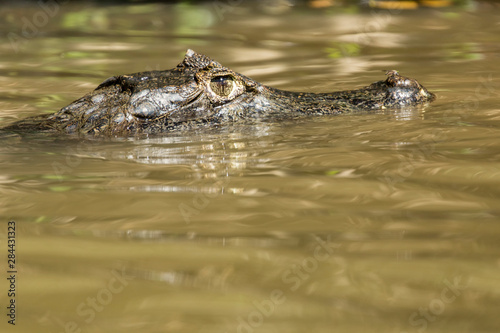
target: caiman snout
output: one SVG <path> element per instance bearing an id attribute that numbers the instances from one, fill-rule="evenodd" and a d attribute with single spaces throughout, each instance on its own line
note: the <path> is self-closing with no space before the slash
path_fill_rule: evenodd
<path id="1" fill-rule="evenodd" d="M 426 102 L 430 102 L 435 99 L 435 95 L 431 93 L 416 80 L 414 79 L 401 76 L 398 71 L 394 70 L 386 71 L 387 78 L 385 81 L 388 87 L 388 98 L 399 102 L 398 104 L 402 106 L 407 105 L 412 105 Z"/>

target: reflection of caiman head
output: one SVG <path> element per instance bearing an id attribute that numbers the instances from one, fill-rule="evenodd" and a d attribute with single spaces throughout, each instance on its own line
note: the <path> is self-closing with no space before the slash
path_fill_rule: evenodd
<path id="1" fill-rule="evenodd" d="M 387 80 L 377 82 L 362 89 L 321 94 L 290 92 L 268 87 L 229 69 L 203 55 L 188 50 L 183 61 L 174 69 L 163 71 L 152 71 L 111 77 L 104 81 L 92 92 L 77 100 L 54 114 L 39 120 L 37 128 L 45 130 L 56 130 L 68 133 L 79 133 L 121 135 L 140 133 L 157 134 L 177 128 L 185 128 L 203 124 L 217 124 L 245 119 L 263 119 L 271 117 L 281 119 L 307 115 L 336 114 L 351 111 L 377 109 L 388 107 L 414 105 L 433 100 L 434 96 L 415 80 L 401 76 L 395 71 L 388 72 Z M 20 120 L 16 128 L 27 127 Z"/>

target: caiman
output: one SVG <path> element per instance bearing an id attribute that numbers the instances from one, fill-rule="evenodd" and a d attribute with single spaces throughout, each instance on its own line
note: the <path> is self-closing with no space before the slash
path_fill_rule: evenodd
<path id="1" fill-rule="evenodd" d="M 333 115 L 356 111 L 409 106 L 432 101 L 435 96 L 415 80 L 402 76 L 396 71 L 388 71 L 386 79 L 359 89 L 327 93 L 308 93 L 279 90 L 259 83 L 226 67 L 204 55 L 188 50 L 182 62 L 173 69 L 161 71 L 150 71 L 110 77 L 100 84 L 96 89 L 53 114 L 31 117 L 14 123 L 3 129 L 16 132 L 34 132 L 38 131 L 62 133 L 115 136 L 125 136 L 139 134 L 159 134 L 182 128 L 191 128 L 197 126 L 209 126 L 247 120 L 278 119 L 288 119 L 313 115 Z"/>

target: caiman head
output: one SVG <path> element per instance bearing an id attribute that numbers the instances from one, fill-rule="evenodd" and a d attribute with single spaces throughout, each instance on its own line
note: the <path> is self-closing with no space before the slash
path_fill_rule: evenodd
<path id="1" fill-rule="evenodd" d="M 57 121 L 57 127 L 66 132 L 103 133 L 115 134 L 140 132 L 145 133 L 159 133 L 177 127 L 199 123 L 216 122 L 221 120 L 221 112 L 228 118 L 241 109 L 240 105 L 243 99 L 248 99 L 250 94 L 257 94 L 258 83 L 225 67 L 203 55 L 188 50 L 183 61 L 172 70 L 143 72 L 112 77 L 105 80 L 92 92 L 63 108 L 53 116 Z"/>
<path id="2" fill-rule="evenodd" d="M 433 100 L 434 96 L 415 80 L 401 76 L 395 71 L 389 72 L 386 80 L 377 82 L 362 89 L 321 94 L 290 92 L 267 87 L 243 75 L 236 73 L 204 55 L 188 50 L 183 61 L 172 70 L 142 72 L 133 74 L 116 76 L 107 79 L 93 91 L 39 122 L 37 128 L 45 130 L 56 130 L 61 132 L 115 135 L 128 135 L 138 133 L 158 134 L 177 128 L 185 128 L 203 124 L 217 124 L 245 119 L 288 118 L 311 114 L 334 114 L 358 110 L 363 110 L 397 106 L 413 105 Z M 21 121 L 17 128 L 23 128 Z"/>

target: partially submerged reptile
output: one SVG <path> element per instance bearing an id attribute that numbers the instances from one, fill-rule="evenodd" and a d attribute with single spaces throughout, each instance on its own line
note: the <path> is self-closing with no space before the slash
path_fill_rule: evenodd
<path id="1" fill-rule="evenodd" d="M 183 61 L 173 69 L 162 71 L 151 71 L 111 77 L 102 82 L 96 89 L 53 114 L 31 117 L 14 123 L 3 129 L 16 132 L 37 131 L 98 135 L 121 136 L 140 134 L 159 134 L 180 128 L 187 128 L 203 125 L 214 125 L 253 119 L 283 119 L 311 115 L 338 114 L 361 110 L 368 110 L 415 105 L 432 101 L 434 96 L 415 80 L 402 76 L 396 71 L 387 71 L 387 78 L 360 89 L 328 93 L 306 93 L 285 91 L 266 86 L 231 70 L 204 55 L 188 50 Z"/>

